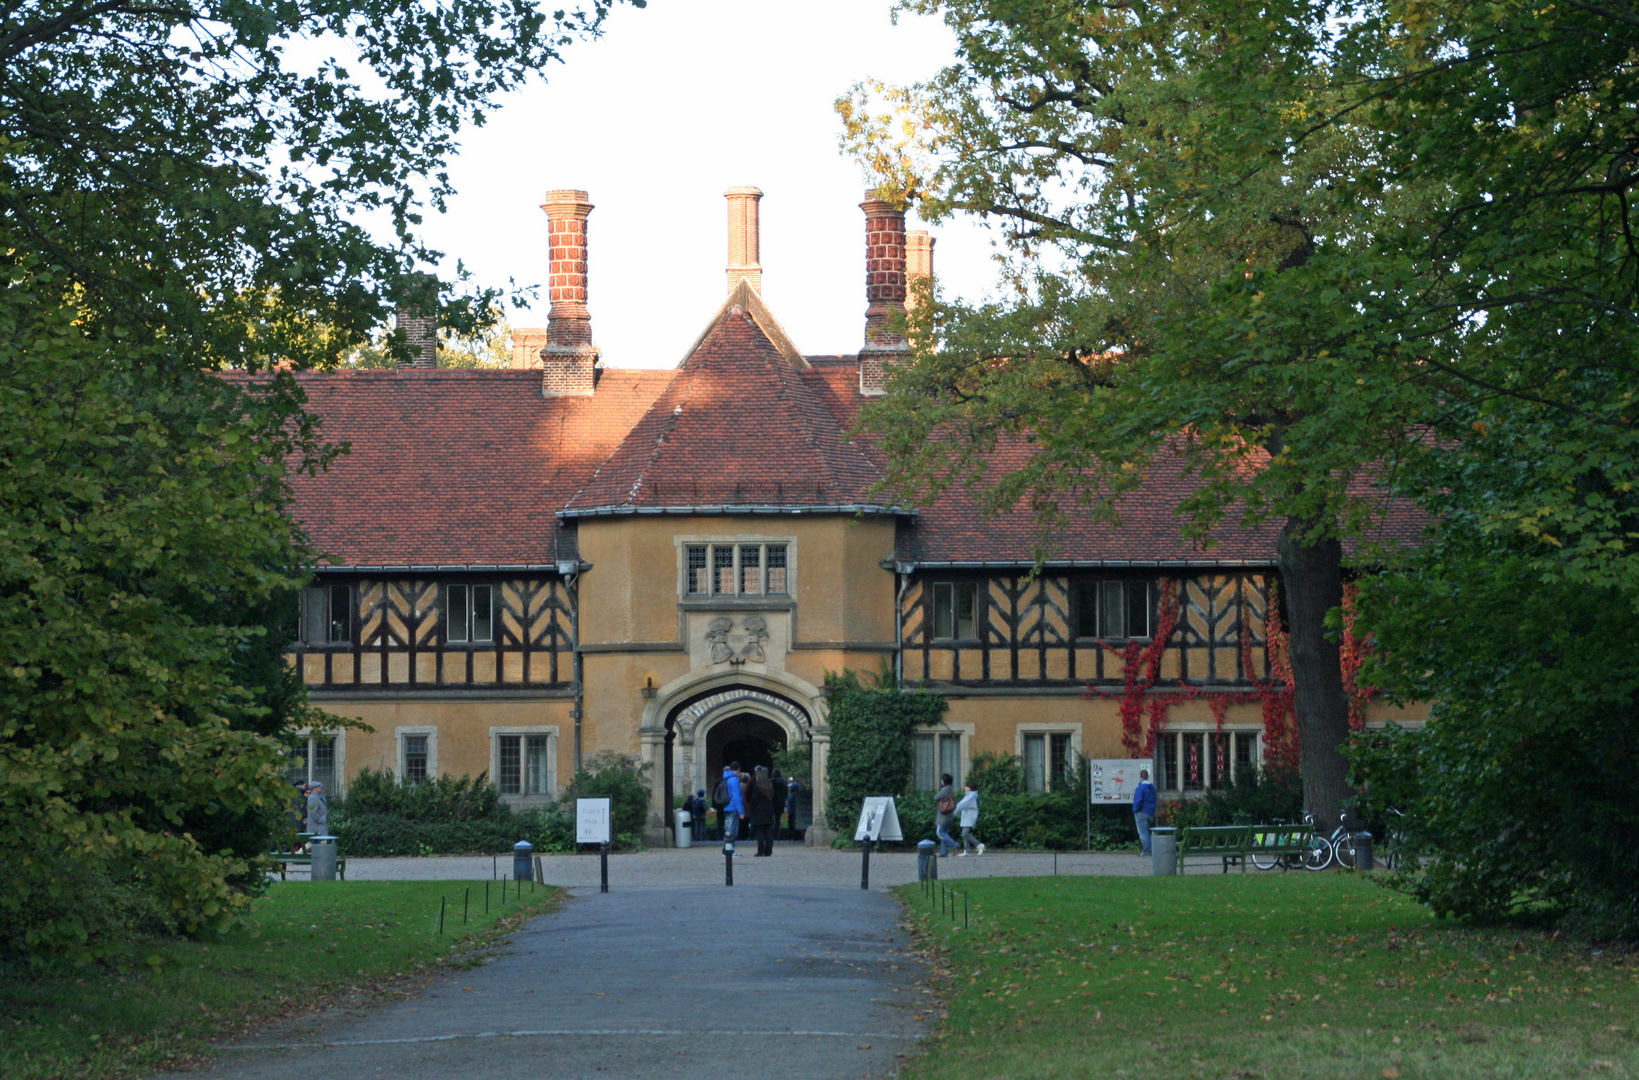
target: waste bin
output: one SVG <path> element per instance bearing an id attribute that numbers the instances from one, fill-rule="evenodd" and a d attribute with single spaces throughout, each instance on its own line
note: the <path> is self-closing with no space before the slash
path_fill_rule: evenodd
<path id="1" fill-rule="evenodd" d="M 1372 871 L 1374 867 L 1373 835 L 1366 831 L 1354 833 L 1355 870 Z"/>
<path id="2" fill-rule="evenodd" d="M 514 845 L 513 879 L 519 881 L 533 880 L 532 855 L 532 844 L 527 841 L 520 841 Z"/>
<path id="3" fill-rule="evenodd" d="M 1176 827 L 1153 827 L 1151 831 L 1152 855 L 1152 876 L 1168 876 L 1175 875 L 1177 871 L 1177 842 Z"/>
<path id="4" fill-rule="evenodd" d="M 674 811 L 674 832 L 676 848 L 692 848 L 692 817 L 690 811 L 679 808 Z"/>
<path id="5" fill-rule="evenodd" d="M 917 849 L 918 855 L 918 881 L 936 880 L 938 864 L 935 853 L 939 846 L 935 841 L 924 839 L 918 843 Z"/>
<path id="6" fill-rule="evenodd" d="M 312 838 L 311 851 L 311 881 L 335 881 L 337 876 L 337 837 L 330 835 L 317 835 Z"/>

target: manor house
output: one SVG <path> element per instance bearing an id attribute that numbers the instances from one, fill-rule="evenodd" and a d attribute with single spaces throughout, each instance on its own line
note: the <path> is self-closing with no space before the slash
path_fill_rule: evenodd
<path id="1" fill-rule="evenodd" d="M 637 756 L 651 768 L 651 841 L 664 842 L 673 798 L 706 787 L 731 758 L 750 768 L 781 748 L 812 748 L 811 842 L 826 842 L 827 671 L 888 672 L 902 687 L 935 690 L 950 701 L 945 724 L 916 735 L 916 784 L 927 788 L 983 751 L 1019 755 L 1029 788 L 1048 791 L 1065 782 L 1078 757 L 1127 758 L 1152 753 L 1163 792 L 1205 791 L 1258 764 L 1270 737 L 1265 710 L 1283 669 L 1274 573 L 1276 527 L 1221 527 L 1209 549 L 1187 538 L 1175 508 L 1190 481 L 1162 464 L 1122 506 L 1118 525 L 1075 520 L 1040 563 L 1028 513 L 987 518 L 961 489 L 915 507 L 879 495 L 882 461 L 870 441 L 849 435 L 859 407 L 883 391 L 883 371 L 906 353 L 895 329 L 912 277 L 931 274 L 933 240 L 876 198 L 864 201 L 866 312 L 858 354 L 805 356 L 761 299 L 757 188 L 729 189 L 727 295 L 675 370 L 616 370 L 599 365 L 587 299 L 587 194 L 573 189 L 548 192 L 549 326 L 515 331 L 512 370 L 436 370 L 430 321 L 401 317 L 419 359 L 398 370 L 303 375 L 302 383 L 327 438 L 352 444 L 328 474 L 295 478 L 298 517 L 329 560 L 304 595 L 294 662 L 322 708 L 366 721 L 374 731 L 310 732 L 298 770 L 338 788 L 365 766 L 409 777 L 488 772 L 507 800 L 523 805 L 557 796 L 582 760 L 604 751 Z M 1374 721 L 1391 710 L 1366 702 Z M 1410 530 L 1391 514 L 1383 528 Z"/>

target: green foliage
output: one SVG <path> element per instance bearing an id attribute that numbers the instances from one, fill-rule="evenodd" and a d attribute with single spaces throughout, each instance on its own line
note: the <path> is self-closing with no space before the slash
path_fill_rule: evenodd
<path id="1" fill-rule="evenodd" d="M 812 790 L 812 761 L 811 746 L 805 743 L 801 743 L 775 751 L 772 755 L 773 767 L 788 779 L 796 777 L 806 790 Z"/>
<path id="2" fill-rule="evenodd" d="M 1457 536 L 1448 534 L 1439 550 L 1448 557 L 1375 582 L 1366 598 L 1386 651 L 1372 673 L 1401 692 L 1437 694 L 1431 722 L 1419 732 L 1393 732 L 1360 748 L 1355 761 L 1370 813 L 1392 805 L 1404 812 L 1414 849 L 1428 858 L 1422 873 L 1403 876 L 1399 884 L 1443 914 L 1481 921 L 1527 918 L 1598 936 L 1639 939 L 1639 644 L 1632 629 L 1633 599 L 1615 590 L 1541 582 L 1537 561 L 1493 550 L 1495 558 L 1461 557 Z M 1400 602 L 1409 592 L 1418 596 L 1414 606 Z"/>
<path id="3" fill-rule="evenodd" d="M 0 951 L 92 960 L 114 946 L 124 924 L 101 917 L 127 903 L 75 905 L 75 888 L 148 897 L 128 904 L 133 912 L 158 907 L 162 920 L 188 932 L 222 929 L 241 911 L 262 880 L 253 863 L 284 818 L 291 791 L 283 776 L 284 733 L 296 725 L 328 723 L 310 707 L 280 654 L 295 616 L 294 597 L 310 558 L 286 518 L 285 466 L 322 461 L 285 381 L 254 392 L 215 378 L 149 379 L 136 370 L 158 344 L 132 345 L 86 333 L 83 308 L 64 302 L 54 274 L 16 270 L 0 293 L 0 566 L 0 934 Z"/>
<path id="4" fill-rule="evenodd" d="M 433 821 L 450 822 L 493 819 L 506 816 L 508 808 L 502 803 L 498 790 L 489 781 L 487 771 L 474 776 L 455 777 L 447 775 L 428 778 L 421 782 L 400 781 L 391 772 L 366 767 L 349 783 L 346 800 L 337 808 L 350 819 L 365 815 L 391 815 L 414 821 Z"/>
<path id="5" fill-rule="evenodd" d="M 1301 822 L 1303 810 L 1303 791 L 1300 777 L 1292 770 L 1271 765 L 1250 774 L 1244 771 L 1227 785 L 1214 788 L 1198 801 L 1207 819 L 1199 824 L 1220 825 L 1272 823 L 1278 819 L 1288 822 Z"/>
<path id="6" fill-rule="evenodd" d="M 983 751 L 972 758 L 967 779 L 974 783 L 983 796 L 1023 794 L 1025 790 L 1021 759 L 1016 755 Z"/>
<path id="7" fill-rule="evenodd" d="M 863 799 L 869 796 L 898 796 L 906 792 L 914 766 L 911 734 L 917 728 L 938 723 L 948 707 L 943 698 L 933 694 L 904 692 L 893 686 L 891 679 L 871 688 L 862 686 L 853 671 L 826 674 L 826 687 L 829 694 L 831 739 L 828 763 L 828 821 L 831 828 L 844 835 L 852 836 Z"/>

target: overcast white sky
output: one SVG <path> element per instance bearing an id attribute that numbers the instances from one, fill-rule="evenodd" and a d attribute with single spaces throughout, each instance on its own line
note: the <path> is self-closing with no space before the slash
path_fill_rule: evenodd
<path id="1" fill-rule="evenodd" d="M 673 367 L 726 295 L 726 187 L 749 184 L 761 187 L 763 296 L 799 348 L 810 354 L 858 351 L 863 331 L 863 174 L 856 163 L 839 155 L 834 99 L 858 79 L 873 76 L 904 83 L 927 77 L 952 58 L 949 34 L 936 20 L 907 18 L 892 26 L 888 0 L 651 0 L 647 9 L 616 8 L 602 40 L 573 46 L 545 82 L 512 96 L 483 128 L 470 131 L 450 172 L 458 190 L 446 215 L 429 215 L 424 232 L 432 246 L 462 260 L 483 285 L 544 283 L 546 220 L 538 205 L 549 188 L 584 188 L 595 205 L 589 223 L 590 296 L 594 340 L 611 367 Z M 943 288 L 975 300 L 989 291 L 994 274 L 988 229 L 954 221 L 936 228 L 935 273 Z M 547 305 L 544 289 L 534 310 L 509 314 L 513 326 L 545 326 Z"/>

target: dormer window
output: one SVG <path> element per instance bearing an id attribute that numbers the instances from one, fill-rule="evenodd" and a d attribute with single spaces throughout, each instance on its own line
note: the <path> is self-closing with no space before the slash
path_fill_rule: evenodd
<path id="1" fill-rule="evenodd" d="M 685 545 L 685 594 L 692 599 L 713 596 L 789 596 L 791 591 L 788 573 L 788 545 L 784 543 L 702 543 Z"/>

